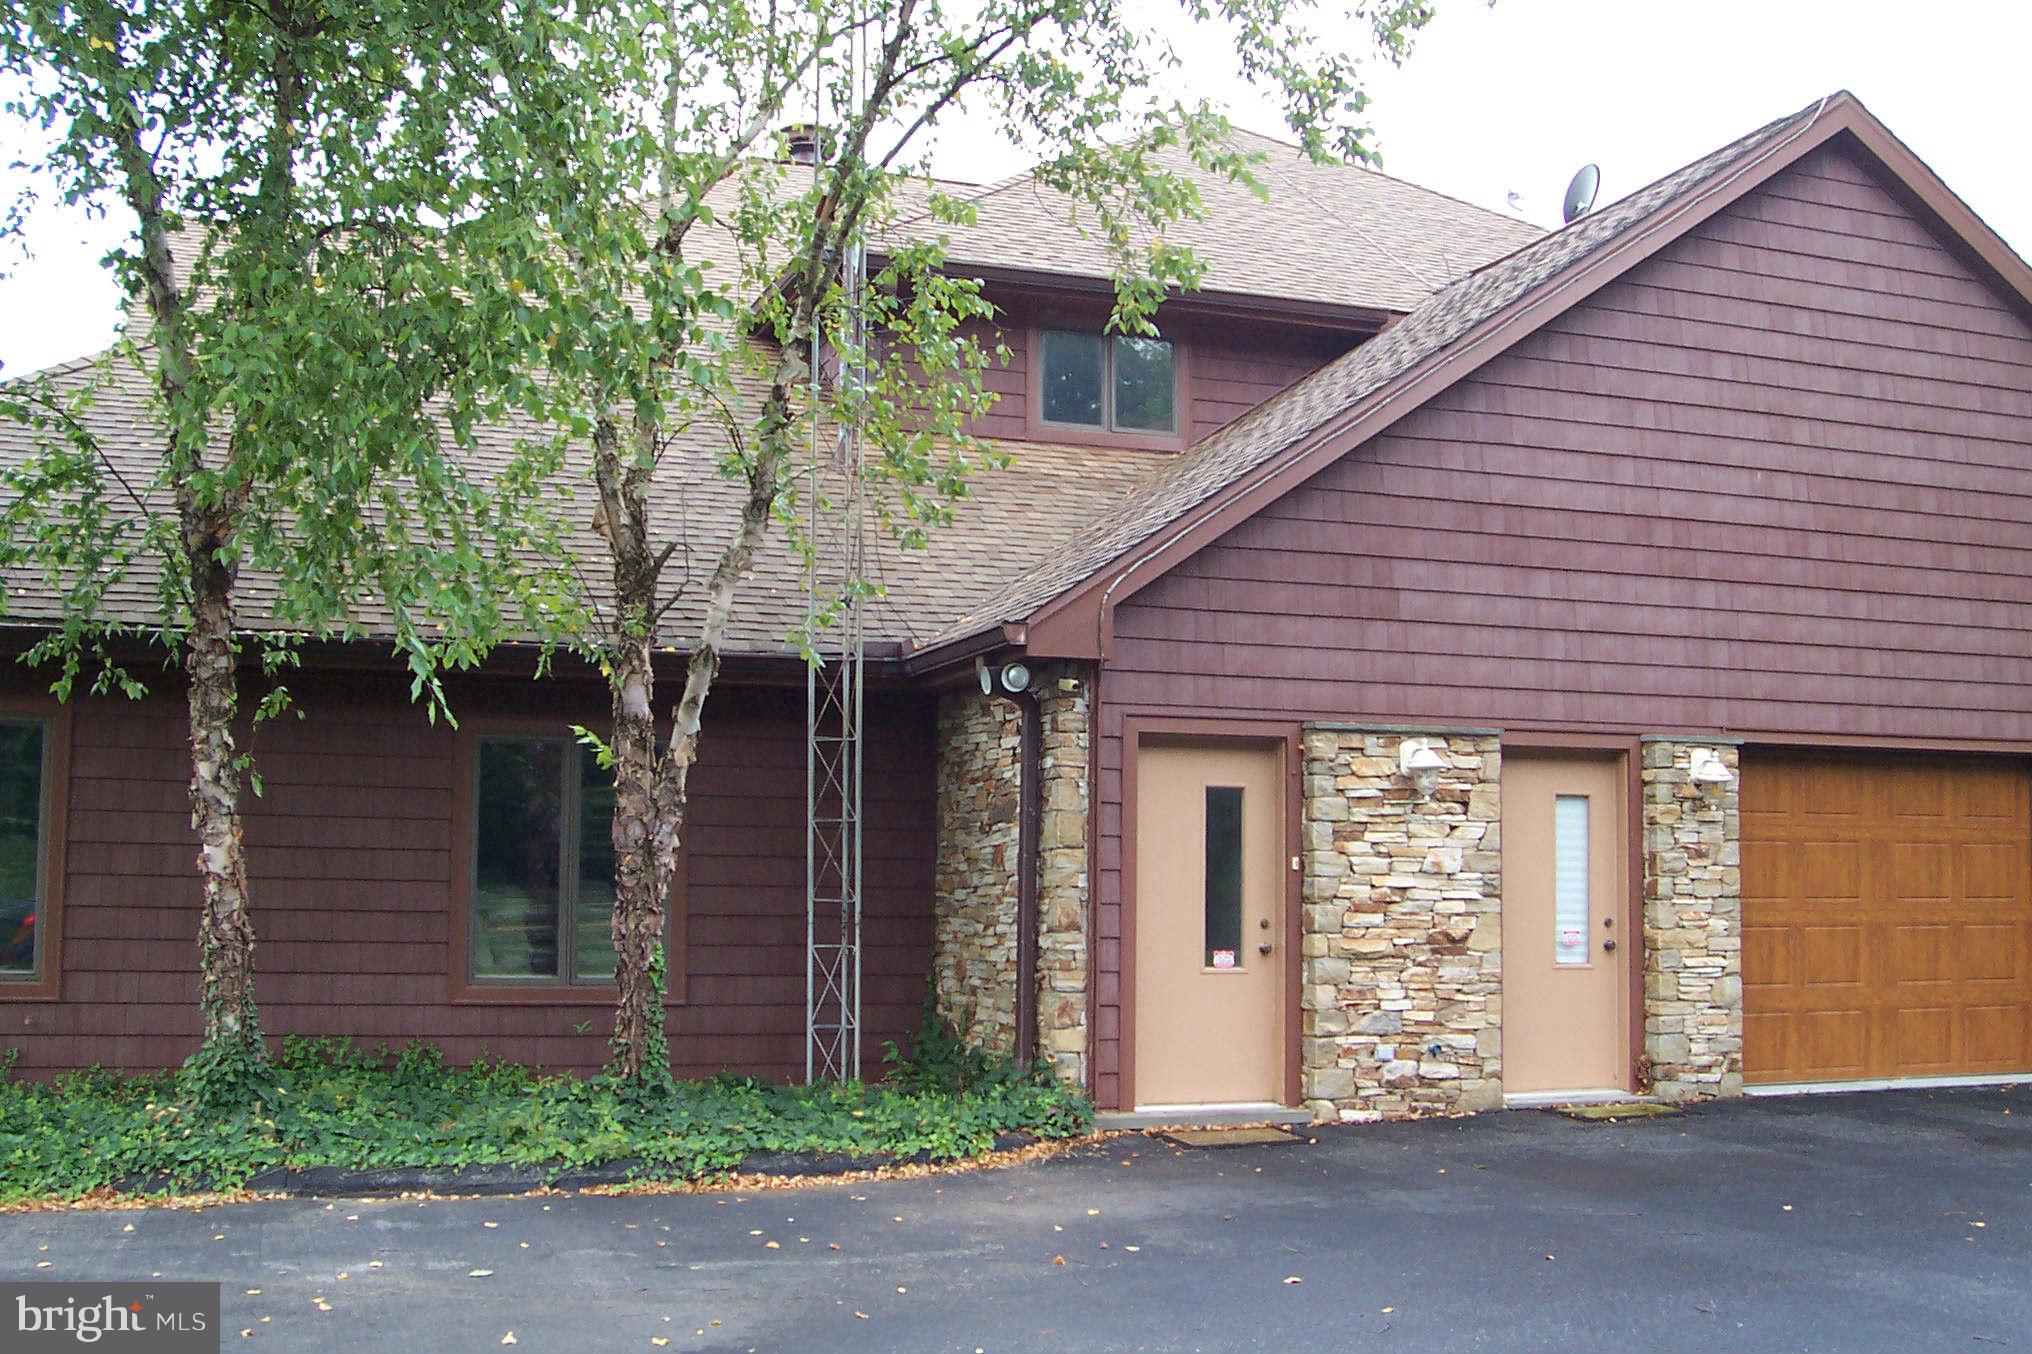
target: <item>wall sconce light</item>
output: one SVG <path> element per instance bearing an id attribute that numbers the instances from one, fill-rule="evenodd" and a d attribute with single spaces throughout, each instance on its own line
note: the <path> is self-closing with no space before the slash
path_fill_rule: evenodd
<path id="1" fill-rule="evenodd" d="M 1718 793 L 1722 787 L 1734 782 L 1736 777 L 1712 747 L 1696 746 L 1691 750 L 1688 775 L 1691 783 L 1704 794 Z"/>
<path id="2" fill-rule="evenodd" d="M 975 666 L 978 681 L 983 694 L 992 696 L 999 690 L 1005 694 L 1019 695 L 1030 687 L 1033 674 L 1027 665 L 1019 661 L 1008 662 L 998 669 L 993 667 L 982 657 L 977 657 Z"/>
<path id="3" fill-rule="evenodd" d="M 1435 786 L 1440 775 L 1450 765 L 1431 743 L 1421 740 L 1408 740 L 1400 744 L 1399 755 L 1400 771 L 1410 782 L 1419 796 L 1429 795 Z"/>

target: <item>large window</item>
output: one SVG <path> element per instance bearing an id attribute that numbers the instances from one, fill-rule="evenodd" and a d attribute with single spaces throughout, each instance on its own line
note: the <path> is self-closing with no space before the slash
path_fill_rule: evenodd
<path id="1" fill-rule="evenodd" d="M 43 944 L 39 944 L 39 925 L 43 923 L 45 884 L 43 877 L 46 789 L 46 728 L 41 721 L 0 720 L 0 982 L 32 981 L 41 976 Z"/>
<path id="2" fill-rule="evenodd" d="M 562 738 L 483 736 L 476 740 L 472 881 L 469 919 L 470 977 L 481 982 L 605 983 L 613 978 L 615 962 L 611 933 L 613 858 L 611 839 L 613 792 L 610 773 L 599 768 L 594 751 Z"/>
<path id="3" fill-rule="evenodd" d="M 1041 336 L 1041 417 L 1045 422 L 1097 428 L 1108 431 L 1167 434 L 1177 431 L 1177 360 L 1172 344 L 1158 339 L 1048 329 Z"/>

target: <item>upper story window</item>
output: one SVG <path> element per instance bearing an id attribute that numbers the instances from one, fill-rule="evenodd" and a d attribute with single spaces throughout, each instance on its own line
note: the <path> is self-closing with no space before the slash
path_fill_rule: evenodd
<path id="1" fill-rule="evenodd" d="M 1041 336 L 1041 418 L 1047 423 L 1087 427 L 1116 432 L 1169 434 L 1177 431 L 1177 362 L 1173 344 L 1159 339 L 1047 329 Z"/>
<path id="2" fill-rule="evenodd" d="M 37 943 L 47 883 L 44 879 L 45 835 L 46 724 L 38 720 L 0 720 L 0 981 L 35 981 L 41 974 L 42 946 Z"/>
<path id="3" fill-rule="evenodd" d="M 604 983 L 614 978 L 615 957 L 611 934 L 614 864 L 611 837 L 613 790 L 610 774 L 599 768 L 594 751 L 562 737 L 484 737 L 476 739 L 472 879 L 469 922 L 470 977 L 477 982 Z"/>

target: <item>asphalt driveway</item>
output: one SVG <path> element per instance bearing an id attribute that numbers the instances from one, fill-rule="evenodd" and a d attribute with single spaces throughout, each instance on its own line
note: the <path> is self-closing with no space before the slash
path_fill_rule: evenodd
<path id="1" fill-rule="evenodd" d="M 945 1177 L 734 1195 L 267 1203 L 207 1209 L 0 1216 L 0 1273 L 21 1278 L 224 1280 L 224 1348 L 337 1351 L 548 1350 L 960 1351 L 1721 1350 L 2032 1350 L 2032 1087 L 1751 1100 L 1630 1124 L 1581 1123 L 1544 1112 L 1319 1131 L 1313 1145 L 1183 1151 L 1151 1138 L 1126 1138 L 1036 1164 Z"/>

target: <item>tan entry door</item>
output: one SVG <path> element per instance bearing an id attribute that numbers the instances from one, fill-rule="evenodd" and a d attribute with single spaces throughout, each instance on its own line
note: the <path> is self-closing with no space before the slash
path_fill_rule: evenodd
<path id="1" fill-rule="evenodd" d="M 1503 984 L 1502 1003 L 1503 1084 L 1506 1093 L 1627 1090 L 1630 1069 L 1627 790 L 1623 758 L 1506 753 L 1501 775 Z"/>
<path id="2" fill-rule="evenodd" d="M 1771 754 L 1746 758 L 1741 787 L 1745 1079 L 1764 1082 L 2032 1073 L 2032 779 L 2023 763 L 1998 759 L 1916 758 Z"/>
<path id="3" fill-rule="evenodd" d="M 1139 1106 L 1282 1102 L 1284 1061 L 1283 982 L 1284 815 L 1280 748 L 1230 743 L 1143 742 L 1138 756 L 1134 933 L 1134 1097 Z"/>

